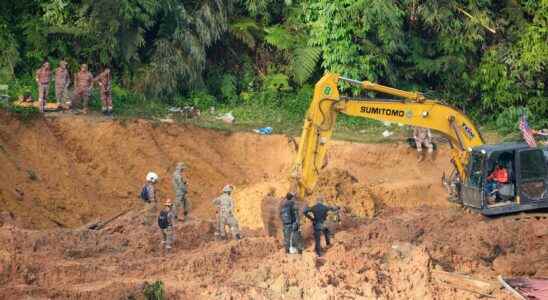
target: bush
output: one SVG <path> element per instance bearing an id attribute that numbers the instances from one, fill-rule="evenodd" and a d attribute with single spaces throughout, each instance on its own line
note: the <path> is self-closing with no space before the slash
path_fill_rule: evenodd
<path id="1" fill-rule="evenodd" d="M 497 131 L 502 134 L 506 135 L 511 133 L 520 132 L 519 125 L 519 121 L 522 114 L 525 114 L 529 121 L 530 119 L 531 113 L 528 108 L 523 108 L 509 107 L 499 114 L 495 122 L 496 123 Z"/>
<path id="2" fill-rule="evenodd" d="M 205 91 L 198 91 L 196 92 L 192 92 L 190 96 L 190 101 L 189 101 L 192 106 L 199 108 L 199 109 L 204 111 L 217 104 L 217 100 L 216 98 Z"/>
<path id="3" fill-rule="evenodd" d="M 146 300 L 164 300 L 166 299 L 164 283 L 161 281 L 157 281 L 151 284 L 150 285 L 147 281 L 145 283 L 144 291 L 143 292 Z"/>

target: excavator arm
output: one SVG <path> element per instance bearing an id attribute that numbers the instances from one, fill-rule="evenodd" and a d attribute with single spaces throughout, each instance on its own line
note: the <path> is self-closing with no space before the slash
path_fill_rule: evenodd
<path id="1" fill-rule="evenodd" d="M 296 180 L 298 196 L 303 197 L 313 189 L 320 171 L 325 165 L 327 141 L 331 138 L 337 115 L 341 113 L 348 115 L 433 129 L 447 137 L 451 146 L 451 159 L 462 182 L 467 176 L 465 168 L 469 153 L 472 148 L 484 144 L 483 139 L 473 122 L 461 111 L 453 107 L 435 100 L 426 99 L 421 93 L 404 91 L 366 81 L 358 81 L 341 77 L 335 74 L 327 73 L 316 84 L 312 101 L 306 115 L 296 160 L 293 168 L 292 177 Z M 380 99 L 344 97 L 339 94 L 338 85 L 339 81 L 344 81 L 362 88 L 366 90 L 397 97 L 399 99 Z"/>

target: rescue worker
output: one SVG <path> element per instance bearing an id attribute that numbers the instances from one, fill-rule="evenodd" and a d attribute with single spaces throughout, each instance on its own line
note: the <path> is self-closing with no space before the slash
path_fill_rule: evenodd
<path id="1" fill-rule="evenodd" d="M 38 87 L 38 92 L 39 108 L 40 112 L 44 112 L 46 105 L 48 96 L 49 88 L 49 84 L 51 76 L 51 71 L 49 62 L 46 61 L 36 72 L 36 80 Z"/>
<path id="2" fill-rule="evenodd" d="M 175 201 L 174 206 L 175 218 L 178 219 L 179 207 L 183 207 L 183 220 L 185 220 L 188 214 L 188 206 L 187 193 L 188 191 L 187 186 L 187 182 L 183 176 L 183 172 L 185 169 L 185 163 L 179 162 L 176 166 L 173 176 L 172 181 L 175 192 Z"/>
<path id="3" fill-rule="evenodd" d="M 91 90 L 93 82 L 93 76 L 88 70 L 87 64 L 82 64 L 80 70 L 75 77 L 75 89 L 71 104 L 73 109 L 77 106 L 83 106 L 83 112 L 86 113 L 88 112 L 88 104 L 91 93 Z"/>
<path id="4" fill-rule="evenodd" d="M 286 253 L 290 253 L 293 254 L 297 252 L 300 254 L 302 253 L 302 248 L 301 241 L 299 215 L 299 209 L 295 200 L 295 193 L 289 192 L 281 203 L 280 206 L 280 218 L 283 225 L 284 246 Z"/>
<path id="5" fill-rule="evenodd" d="M 112 102 L 112 78 L 111 73 L 109 68 L 105 68 L 103 72 L 101 72 L 98 76 L 93 79 L 93 81 L 98 83 L 100 87 L 100 96 L 102 104 L 102 110 L 103 114 L 107 115 L 111 115 L 113 107 Z"/>
<path id="6" fill-rule="evenodd" d="M 241 239 L 238 222 L 235 217 L 233 212 L 234 204 L 231 194 L 234 188 L 230 185 L 226 185 L 223 189 L 223 194 L 215 199 L 213 200 L 213 204 L 217 207 L 218 211 L 218 229 L 216 233 L 220 238 L 225 239 L 226 235 L 225 226 L 227 225 L 229 226 L 233 236 L 237 239 Z"/>
<path id="7" fill-rule="evenodd" d="M 149 172 L 146 176 L 146 182 L 142 190 L 140 195 L 141 199 L 145 202 L 145 208 L 144 219 L 143 223 L 146 225 L 151 224 L 151 219 L 156 212 L 157 200 L 159 197 L 158 192 L 156 188 L 156 184 L 159 178 L 157 174 L 153 172 Z"/>
<path id="8" fill-rule="evenodd" d="M 497 163 L 495 169 L 486 179 L 487 181 L 484 189 L 489 201 L 493 203 L 496 199 L 496 195 L 494 195 L 494 192 L 498 191 L 500 184 L 504 184 L 508 183 L 508 173 L 507 169 L 503 167 L 502 163 Z"/>
<path id="9" fill-rule="evenodd" d="M 421 127 L 414 127 L 413 133 L 413 137 L 415 141 L 417 150 L 418 152 L 418 161 L 420 162 L 424 160 L 424 154 L 422 151 L 422 147 L 423 145 L 429 150 L 427 150 L 429 155 L 432 156 L 433 154 L 433 150 L 432 137 L 430 129 Z"/>
<path id="10" fill-rule="evenodd" d="M 171 199 L 167 199 L 164 203 L 164 208 L 160 212 L 158 219 L 158 225 L 162 233 L 162 245 L 164 245 L 166 251 L 168 251 L 172 248 L 173 240 L 174 240 L 173 225 L 174 218 L 175 216 L 173 211 Z"/>
<path id="11" fill-rule="evenodd" d="M 315 244 L 315 251 L 318 257 L 322 256 L 321 247 L 321 236 L 323 232 L 328 247 L 330 244 L 330 234 L 329 230 L 325 224 L 327 217 L 329 212 L 339 212 L 339 208 L 330 206 L 324 204 L 324 197 L 319 197 L 316 204 L 311 207 L 305 207 L 304 212 L 305 216 L 312 221 L 313 225 L 314 236 Z"/>
<path id="12" fill-rule="evenodd" d="M 57 103 L 61 106 L 63 106 L 66 104 L 68 93 L 68 87 L 71 83 L 69 72 L 67 68 L 67 62 L 62 59 L 59 65 L 55 71 L 55 90 Z"/>

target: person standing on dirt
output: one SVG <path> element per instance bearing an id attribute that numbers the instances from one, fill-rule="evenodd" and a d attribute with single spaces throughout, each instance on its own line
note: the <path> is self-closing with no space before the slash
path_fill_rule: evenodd
<path id="1" fill-rule="evenodd" d="M 314 236 L 315 244 L 315 251 L 318 257 L 322 256 L 321 247 L 321 236 L 323 232 L 328 247 L 330 244 L 330 233 L 328 228 L 325 224 L 329 211 L 338 213 L 339 209 L 335 207 L 329 206 L 324 204 L 324 197 L 319 197 L 316 204 L 310 208 L 305 206 L 304 213 L 305 216 L 312 221 L 313 225 Z"/>
<path id="2" fill-rule="evenodd" d="M 68 91 L 68 87 L 71 83 L 69 72 L 67 68 L 67 62 L 62 59 L 59 65 L 55 71 L 55 88 L 56 98 L 58 105 L 63 106 L 66 104 L 67 97 Z"/>
<path id="3" fill-rule="evenodd" d="M 297 252 L 302 254 L 302 247 L 300 244 L 300 232 L 299 209 L 295 200 L 295 193 L 289 192 L 281 203 L 279 211 L 280 211 L 280 218 L 283 225 L 284 246 L 286 253 L 290 253 L 293 254 Z"/>
<path id="4" fill-rule="evenodd" d="M 413 137 L 415 141 L 416 146 L 418 153 L 418 159 L 416 159 L 420 162 L 424 160 L 424 154 L 422 150 L 422 149 L 423 144 L 428 150 L 427 150 L 429 155 L 431 156 L 433 155 L 433 151 L 432 136 L 430 129 L 421 127 L 414 127 L 413 133 Z"/>
<path id="5" fill-rule="evenodd" d="M 228 225 L 233 235 L 237 239 L 241 238 L 239 229 L 239 225 L 237 219 L 235 218 L 233 210 L 234 206 L 234 202 L 231 196 L 233 189 L 232 185 L 226 185 L 223 189 L 223 194 L 215 199 L 213 200 L 213 204 L 217 207 L 218 211 L 218 229 L 216 234 L 222 239 L 226 239 L 227 235 L 225 229 L 226 225 Z"/>
<path id="6" fill-rule="evenodd" d="M 88 103 L 90 98 L 93 81 L 93 77 L 92 73 L 88 71 L 88 67 L 87 64 L 81 64 L 80 71 L 76 74 L 75 79 L 75 91 L 71 103 L 72 108 L 75 109 L 76 106 L 83 106 L 83 112 L 86 113 L 88 112 Z"/>
<path id="7" fill-rule="evenodd" d="M 172 206 L 172 202 L 171 199 L 167 199 L 164 203 L 164 208 L 160 212 L 158 219 L 158 225 L 162 233 L 162 245 L 164 245 L 166 251 L 169 251 L 172 247 L 174 233 L 173 232 L 173 224 L 175 216 Z"/>
<path id="8" fill-rule="evenodd" d="M 157 174 L 153 172 L 149 172 L 146 176 L 146 182 L 141 191 L 140 196 L 141 200 L 145 202 L 144 224 L 147 225 L 151 223 L 151 219 L 155 213 L 156 209 L 157 202 L 158 196 L 158 192 L 156 188 L 156 184 L 159 178 Z"/>
<path id="9" fill-rule="evenodd" d="M 173 175 L 172 181 L 175 192 L 175 202 L 174 204 L 175 218 L 178 219 L 179 207 L 183 207 L 183 220 L 185 220 L 188 214 L 188 208 L 187 191 L 188 193 L 187 182 L 183 176 L 183 172 L 186 168 L 183 162 L 179 162 L 176 166 L 175 171 Z"/>
<path id="10" fill-rule="evenodd" d="M 36 80 L 38 87 L 38 92 L 39 108 L 40 112 L 44 112 L 46 105 L 48 96 L 49 88 L 49 84 L 51 76 L 51 71 L 49 62 L 45 61 L 41 67 L 36 71 Z"/>
<path id="11" fill-rule="evenodd" d="M 102 113 L 105 115 L 111 115 L 113 110 L 112 99 L 112 78 L 110 69 L 107 66 L 97 77 L 92 80 L 98 83 L 100 87 L 100 96 L 102 104 Z"/>

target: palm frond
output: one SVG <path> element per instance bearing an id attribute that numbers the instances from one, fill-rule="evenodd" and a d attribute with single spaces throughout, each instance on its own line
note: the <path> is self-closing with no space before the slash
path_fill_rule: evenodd
<path id="1" fill-rule="evenodd" d="M 318 47 L 303 47 L 294 49 L 292 54 L 291 67 L 293 73 L 296 81 L 301 84 L 305 82 L 313 73 L 318 63 L 321 53 L 321 49 Z"/>

